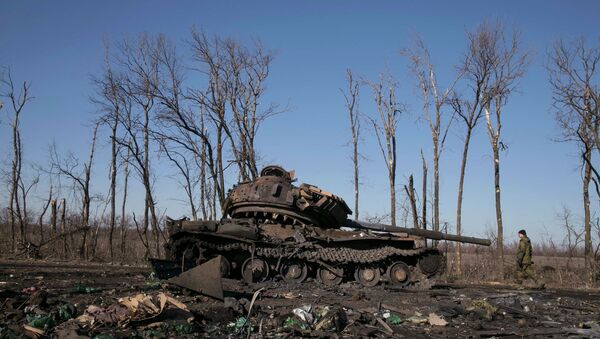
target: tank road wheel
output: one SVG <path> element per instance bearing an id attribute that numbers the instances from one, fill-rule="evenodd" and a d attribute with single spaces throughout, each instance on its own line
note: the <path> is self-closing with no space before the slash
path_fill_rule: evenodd
<path id="1" fill-rule="evenodd" d="M 306 263 L 298 260 L 290 260 L 283 262 L 279 271 L 284 281 L 291 283 L 299 283 L 303 282 L 306 278 L 308 274 L 308 269 Z"/>
<path id="2" fill-rule="evenodd" d="M 188 242 L 176 249 L 176 261 L 180 264 L 187 269 L 191 268 L 203 262 L 203 258 L 202 254 L 204 251 L 200 248 L 196 242 Z"/>
<path id="3" fill-rule="evenodd" d="M 364 286 L 368 287 L 372 287 L 378 284 L 380 280 L 380 275 L 381 277 L 380 271 L 378 267 L 368 266 L 358 266 L 355 271 L 355 280 Z"/>
<path id="4" fill-rule="evenodd" d="M 258 282 L 262 282 L 266 281 L 269 275 L 269 265 L 264 259 L 255 257 L 254 259 L 250 258 L 246 259 L 242 265 L 241 272 L 244 280 L 249 283 Z"/>
<path id="5" fill-rule="evenodd" d="M 428 276 L 432 276 L 436 274 L 441 274 L 445 267 L 444 257 L 439 253 L 428 253 L 424 254 L 420 259 L 419 257 L 418 266 L 422 273 Z"/>
<path id="6" fill-rule="evenodd" d="M 411 275 L 409 266 L 405 262 L 398 261 L 391 264 L 388 268 L 387 273 L 389 280 L 393 285 L 402 286 L 406 286 L 411 280 Z"/>
<path id="7" fill-rule="evenodd" d="M 342 268 L 331 268 L 334 270 L 331 270 L 325 267 L 319 267 L 317 273 L 317 277 L 321 283 L 327 286 L 339 285 L 342 281 L 344 272 Z"/>

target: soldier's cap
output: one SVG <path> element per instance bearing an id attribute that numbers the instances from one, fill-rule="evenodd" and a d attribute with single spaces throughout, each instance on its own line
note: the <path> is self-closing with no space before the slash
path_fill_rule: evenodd
<path id="1" fill-rule="evenodd" d="M 525 230 L 521 229 L 523 230 L 519 230 L 518 232 L 519 234 L 523 234 L 525 237 L 527 235 Z"/>

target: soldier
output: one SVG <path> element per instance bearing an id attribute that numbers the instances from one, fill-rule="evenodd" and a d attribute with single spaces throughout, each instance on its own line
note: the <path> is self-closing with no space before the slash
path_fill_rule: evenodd
<path id="1" fill-rule="evenodd" d="M 517 283 L 522 283 L 522 280 L 529 278 L 533 280 L 537 284 L 537 280 L 534 273 L 532 265 L 532 246 L 529 238 L 528 238 L 525 230 L 521 230 L 517 232 L 520 239 L 518 247 L 517 255 L 517 271 L 516 273 Z"/>

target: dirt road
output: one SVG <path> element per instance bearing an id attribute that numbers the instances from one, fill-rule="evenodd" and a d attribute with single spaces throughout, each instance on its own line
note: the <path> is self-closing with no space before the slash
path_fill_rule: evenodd
<path id="1" fill-rule="evenodd" d="M 459 285 L 439 284 L 428 290 L 404 290 L 381 286 L 369 289 L 352 283 L 326 288 L 312 281 L 296 286 L 289 286 L 280 281 L 251 285 L 231 280 L 225 280 L 226 298 L 225 303 L 174 288 L 152 278 L 148 268 L 79 263 L 0 261 L 0 337 L 38 334 L 47 337 L 95 338 L 166 337 L 365 337 L 524 337 L 600 337 L 600 293 L 596 291 L 536 290 L 507 285 Z M 140 309 L 128 319 L 119 318 L 113 322 L 99 316 L 115 311 L 127 310 L 116 301 L 120 298 L 136 296 L 142 293 L 159 301 L 161 292 L 174 298 L 164 306 L 157 301 L 157 310 Z M 249 313 L 251 301 L 255 294 L 257 299 Z M 175 301 L 184 303 L 186 310 L 181 309 Z M 73 308 L 71 314 L 59 311 Z"/>

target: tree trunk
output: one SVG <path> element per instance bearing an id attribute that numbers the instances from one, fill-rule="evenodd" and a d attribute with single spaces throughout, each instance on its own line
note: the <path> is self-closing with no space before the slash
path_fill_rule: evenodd
<path id="1" fill-rule="evenodd" d="M 353 138 L 353 152 L 354 174 L 354 211 L 355 215 L 354 217 L 355 221 L 359 221 L 359 178 L 358 155 L 358 140 L 355 138 Z"/>
<path id="2" fill-rule="evenodd" d="M 583 193 L 584 221 L 584 248 L 585 266 L 588 273 L 588 277 L 590 284 L 593 278 L 592 257 L 591 223 L 590 210 L 590 205 L 589 186 L 591 179 L 591 168 L 590 164 L 591 160 L 591 152 L 588 152 L 587 157 L 589 161 L 584 161 Z"/>
<path id="3" fill-rule="evenodd" d="M 396 212 L 395 208 L 396 204 L 395 183 L 395 179 L 394 177 L 390 177 L 389 183 L 390 189 L 390 212 L 391 226 L 394 227 L 396 226 Z"/>
<path id="4" fill-rule="evenodd" d="M 433 226 L 435 232 L 440 230 L 439 219 L 439 150 L 438 139 L 434 138 L 433 152 L 434 180 L 434 200 L 433 204 L 434 214 Z"/>
<path id="5" fill-rule="evenodd" d="M 120 117 L 116 116 L 112 128 L 111 153 L 111 171 L 110 194 L 110 214 L 109 237 L 109 246 L 110 256 L 111 260 L 114 260 L 113 240 L 116 221 L 116 187 L 117 165 L 117 146 L 116 137 L 119 118 Z"/>
<path id="6" fill-rule="evenodd" d="M 82 225 L 84 228 L 82 234 L 82 240 L 79 251 L 79 255 L 81 259 L 88 259 L 87 252 L 88 249 L 87 240 L 89 221 L 89 197 L 85 197 L 86 194 L 84 192 L 83 210 L 82 219 Z"/>
<path id="7" fill-rule="evenodd" d="M 222 135 L 222 126 L 217 131 L 217 164 L 216 164 L 218 183 L 214 186 L 220 188 L 218 191 L 219 205 L 222 209 L 225 201 L 225 196 L 223 191 L 224 189 L 224 178 L 223 159 L 222 150 L 223 146 Z"/>
<path id="8" fill-rule="evenodd" d="M 412 173 L 409 177 L 409 184 L 407 188 L 406 184 L 404 187 L 408 197 L 411 208 L 411 212 L 413 219 L 413 228 L 417 229 L 418 227 L 419 229 L 418 214 L 416 204 L 415 192 L 414 187 L 413 176 Z"/>
<path id="9" fill-rule="evenodd" d="M 457 202 L 457 210 L 456 215 L 457 219 L 456 224 L 456 231 L 458 236 L 461 236 L 462 232 L 462 210 L 463 194 L 464 180 L 468 155 L 469 144 L 471 136 L 472 129 L 467 127 L 467 133 L 465 137 L 461 165 L 459 181 L 458 195 Z M 462 273 L 462 259 L 461 244 L 459 241 L 456 245 L 456 272 L 459 277 Z"/>
<path id="10" fill-rule="evenodd" d="M 493 150 L 494 172 L 495 196 L 495 203 L 497 223 L 498 232 L 497 237 L 498 266 L 498 271 L 500 275 L 500 279 L 503 280 L 504 278 L 504 258 L 503 235 L 503 226 L 502 217 L 501 202 L 500 179 L 500 171 L 499 154 L 498 143 L 497 139 L 492 143 Z"/>
<path id="11" fill-rule="evenodd" d="M 22 158 L 21 141 L 19 127 L 19 122 L 20 110 L 15 109 L 15 115 L 12 126 L 13 141 L 13 154 L 11 178 L 11 189 L 10 206 L 11 220 L 12 244 L 13 252 L 16 248 L 15 239 L 15 217 L 19 224 L 20 240 L 24 243 L 26 240 L 25 227 L 20 205 L 19 196 L 19 183 L 21 180 Z"/>
<path id="12" fill-rule="evenodd" d="M 146 189 L 145 197 L 144 216 L 143 223 L 142 228 L 143 226 L 143 230 L 142 234 L 146 241 L 146 250 L 144 256 L 145 259 L 149 258 L 151 254 L 150 253 L 150 247 L 148 241 L 148 236 L 147 234 L 149 226 L 149 199 L 148 190 Z"/>
<path id="13" fill-rule="evenodd" d="M 51 202 L 51 217 L 50 221 L 51 229 L 51 236 L 52 238 L 56 237 L 57 233 L 57 206 L 56 199 L 52 199 Z"/>
<path id="14" fill-rule="evenodd" d="M 61 222 L 60 220 L 61 235 L 63 246 L 63 259 L 67 259 L 68 249 L 66 235 L 65 231 L 66 225 L 66 200 L 64 197 L 61 201 Z"/>
<path id="15" fill-rule="evenodd" d="M 124 173 L 123 191 L 123 195 L 121 212 L 120 233 L 121 231 L 120 238 L 120 249 L 122 258 L 126 257 L 125 256 L 125 245 L 126 233 L 125 229 L 126 215 L 125 210 L 126 206 L 128 189 L 129 165 L 129 159 L 130 153 L 129 155 L 130 150 L 128 148 L 128 154 L 125 160 Z"/>
<path id="16" fill-rule="evenodd" d="M 207 202 L 208 194 L 207 194 L 206 171 L 206 146 L 203 142 L 199 165 L 200 173 L 200 204 L 203 221 L 208 219 Z"/>
<path id="17" fill-rule="evenodd" d="M 16 226 L 14 210 L 14 192 L 11 184 L 11 192 L 9 202 L 9 214 L 11 233 L 11 248 L 12 252 L 15 252 L 16 248 Z"/>
<path id="18" fill-rule="evenodd" d="M 423 229 L 427 229 L 427 171 L 428 173 L 427 165 L 426 161 L 423 155 L 423 152 L 421 152 L 422 164 L 422 175 L 423 177 L 422 184 L 422 227 Z"/>
<path id="19" fill-rule="evenodd" d="M 40 237 L 39 244 L 43 243 L 45 238 L 44 233 L 44 227 L 43 223 L 44 217 L 51 203 L 52 199 L 52 186 L 50 186 L 49 195 L 49 196 L 44 205 L 41 212 L 40 213 L 38 218 L 38 222 Z"/>

